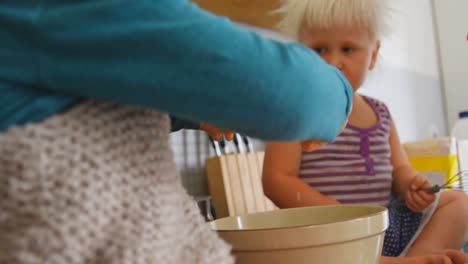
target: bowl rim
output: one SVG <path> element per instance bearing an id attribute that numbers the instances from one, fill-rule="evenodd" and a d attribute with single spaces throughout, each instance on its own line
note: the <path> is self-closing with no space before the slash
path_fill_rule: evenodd
<path id="1" fill-rule="evenodd" d="M 340 221 L 336 221 L 322 224 L 258 229 L 231 230 L 216 230 L 214 224 L 210 227 L 219 234 L 226 242 L 230 244 L 235 252 L 246 251 L 264 251 L 286 249 L 294 249 L 345 243 L 377 236 L 383 235 L 388 226 L 388 212 L 387 208 L 380 206 L 333 205 L 324 207 L 344 206 L 351 207 L 371 207 L 378 210 L 373 213 Z M 271 239 L 280 237 L 282 239 Z M 230 219 L 235 217 L 226 217 Z M 329 235 L 331 234 L 340 234 L 338 235 Z"/>
<path id="2" fill-rule="evenodd" d="M 339 205 L 322 205 L 318 206 L 296 207 L 294 208 L 278 209 L 284 212 L 287 211 L 295 211 L 304 210 L 304 208 L 323 208 L 350 207 L 354 207 L 359 208 L 368 207 L 382 210 L 371 214 L 369 214 L 355 217 L 344 220 L 338 220 L 321 224 L 308 224 L 279 227 L 258 228 L 244 229 L 219 229 L 215 227 L 216 222 L 227 221 L 233 219 L 237 219 L 242 217 L 259 215 L 268 214 L 272 214 L 277 210 L 245 214 L 234 216 L 225 217 L 208 222 L 212 230 L 219 232 L 236 232 L 234 233 L 244 232 L 267 231 L 276 230 L 293 229 L 323 226 L 333 225 L 338 223 L 354 221 L 379 215 L 388 210 L 385 206 L 369 205 L 349 205 L 341 204 Z"/>

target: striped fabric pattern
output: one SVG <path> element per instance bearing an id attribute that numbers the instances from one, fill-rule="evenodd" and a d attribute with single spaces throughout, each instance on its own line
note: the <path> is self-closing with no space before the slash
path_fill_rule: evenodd
<path id="1" fill-rule="evenodd" d="M 363 129 L 348 124 L 344 130 L 337 138 L 335 142 L 312 152 L 303 152 L 301 160 L 300 177 L 313 188 L 323 194 L 333 198 L 344 204 L 356 204 L 387 205 L 391 194 L 392 172 L 393 168 L 390 162 L 390 150 L 389 139 L 391 128 L 391 116 L 385 104 L 373 98 L 364 97 L 374 110 L 378 117 L 377 124 L 369 128 Z"/>

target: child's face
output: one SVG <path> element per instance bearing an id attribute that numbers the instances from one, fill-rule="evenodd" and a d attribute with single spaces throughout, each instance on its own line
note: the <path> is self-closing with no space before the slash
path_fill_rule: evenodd
<path id="1" fill-rule="evenodd" d="M 374 68 L 378 52 L 380 46 L 380 42 L 371 37 L 367 31 L 356 28 L 345 29 L 337 27 L 331 30 L 315 29 L 314 28 L 301 31 L 299 38 L 300 42 L 317 52 L 326 62 L 340 70 L 345 76 L 352 86 L 355 92 L 363 83 L 366 77 L 367 71 Z"/>

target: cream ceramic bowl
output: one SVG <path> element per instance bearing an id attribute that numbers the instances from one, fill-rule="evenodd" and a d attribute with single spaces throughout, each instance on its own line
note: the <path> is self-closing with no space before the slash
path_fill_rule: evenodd
<path id="1" fill-rule="evenodd" d="M 212 229 L 216 230 L 225 241 L 232 245 L 237 264 L 259 264 L 263 263 L 274 264 L 374 264 L 378 263 L 383 243 L 384 233 L 388 226 L 387 208 L 374 206 L 339 205 L 337 206 L 322 206 L 286 209 L 225 218 L 213 221 L 209 223 Z"/>

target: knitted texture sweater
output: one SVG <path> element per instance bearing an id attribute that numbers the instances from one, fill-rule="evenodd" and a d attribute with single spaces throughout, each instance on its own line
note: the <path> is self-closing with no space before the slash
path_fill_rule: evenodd
<path id="1" fill-rule="evenodd" d="M 12 128 L 0 135 L 0 263 L 49 263 L 53 264 L 112 263 L 120 264 L 157 263 L 205 263 L 228 264 L 233 263 L 229 247 L 205 223 L 194 204 L 182 186 L 168 143 L 168 136 L 170 123 L 167 115 L 154 111 L 94 101 L 87 101 L 60 115 L 53 116 L 38 124 Z"/>

